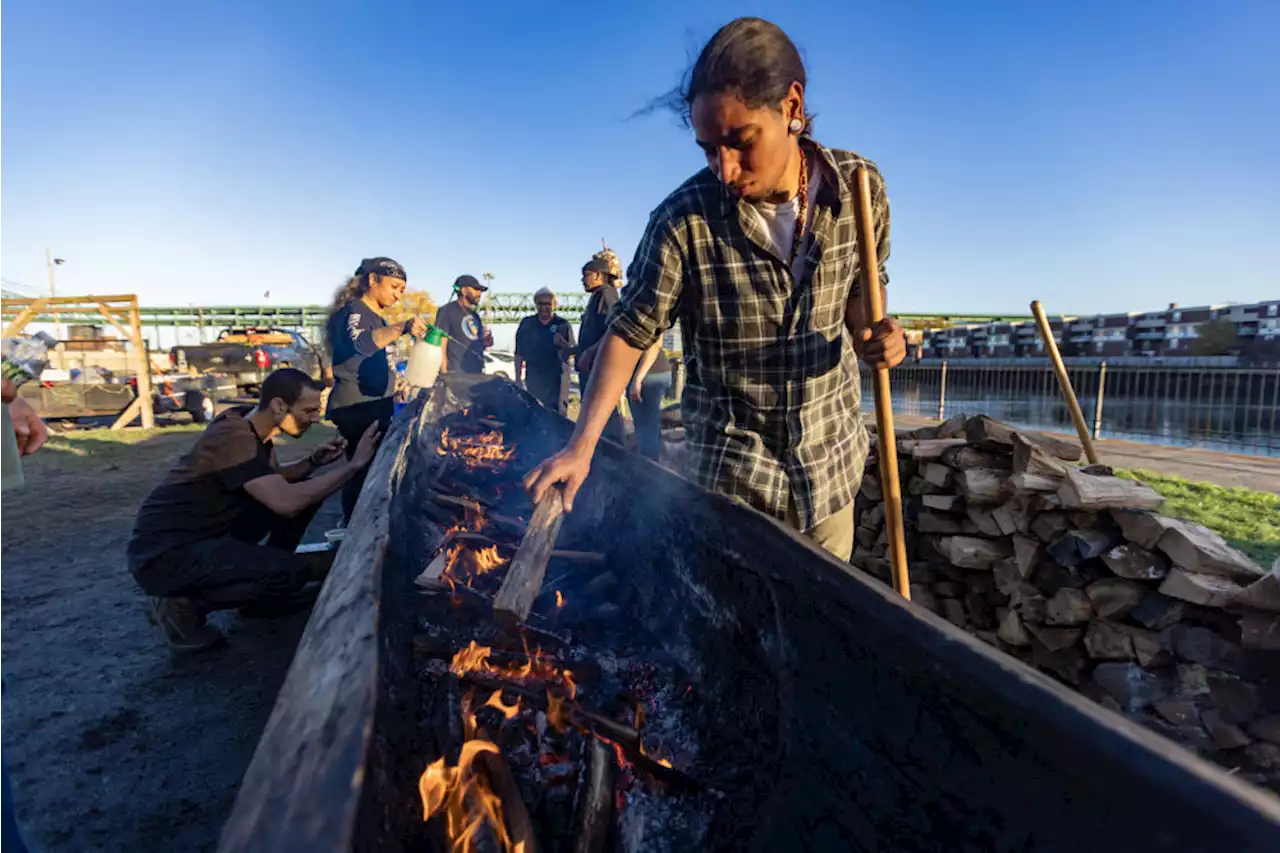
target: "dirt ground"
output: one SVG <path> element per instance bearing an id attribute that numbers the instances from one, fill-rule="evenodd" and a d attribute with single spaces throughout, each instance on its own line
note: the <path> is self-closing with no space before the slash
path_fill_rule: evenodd
<path id="1" fill-rule="evenodd" d="M 124 549 L 137 507 L 157 478 L 197 435 L 192 429 L 172 428 L 134 437 L 126 444 L 97 432 L 59 436 L 25 465 L 27 488 L 3 496 L 2 554 L 3 759 L 11 775 L 19 821 L 34 851 L 212 851 L 306 621 L 306 614 L 275 621 L 241 620 L 223 613 L 232 638 L 227 648 L 197 656 L 173 657 L 143 614 L 143 597 L 126 569 Z M 319 541 L 340 515 L 332 499 L 314 521 L 306 541 Z M 279 447 L 281 460 L 291 459 L 328 435 L 318 427 L 301 442 Z"/>

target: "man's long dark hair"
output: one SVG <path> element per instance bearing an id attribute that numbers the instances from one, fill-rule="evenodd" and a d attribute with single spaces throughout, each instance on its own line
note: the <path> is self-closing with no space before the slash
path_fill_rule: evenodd
<path id="1" fill-rule="evenodd" d="M 807 75 L 798 49 L 782 29 L 769 21 L 753 17 L 740 17 L 721 27 L 704 46 L 693 64 L 686 72 L 679 86 L 650 103 L 640 114 L 646 114 L 662 108 L 675 113 L 686 127 L 691 127 L 691 109 L 693 101 L 701 94 L 733 93 L 750 108 L 777 107 L 787 95 L 792 84 L 798 82 L 803 87 L 807 85 Z M 812 116 L 806 115 L 806 134 L 811 126 Z"/>

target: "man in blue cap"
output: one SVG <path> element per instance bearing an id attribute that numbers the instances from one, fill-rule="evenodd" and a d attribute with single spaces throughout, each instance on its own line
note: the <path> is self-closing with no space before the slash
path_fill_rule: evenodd
<path id="1" fill-rule="evenodd" d="M 485 328 L 477 309 L 484 292 L 489 289 L 472 275 L 461 275 L 455 281 L 453 287 L 454 299 L 438 309 L 434 325 L 444 331 L 447 337 L 446 355 L 440 371 L 480 374 L 484 372 L 484 350 L 493 345 L 492 333 Z"/>

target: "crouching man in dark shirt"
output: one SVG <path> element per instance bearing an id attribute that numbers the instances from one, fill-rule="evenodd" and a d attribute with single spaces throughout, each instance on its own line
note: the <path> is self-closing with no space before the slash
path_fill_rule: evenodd
<path id="1" fill-rule="evenodd" d="M 262 384 L 259 404 L 228 410 L 212 422 L 188 453 L 181 457 L 143 503 L 127 548 L 130 567 L 140 587 L 151 597 L 147 615 L 162 629 L 171 648 L 188 650 L 209 648 L 226 638 L 205 619 L 210 611 L 237 608 L 267 612 L 296 603 L 305 584 L 322 579 L 331 561 L 325 556 L 294 553 L 319 505 L 371 462 L 380 436 L 376 423 L 365 430 L 351 458 L 333 470 L 312 478 L 314 471 L 345 457 L 346 441 L 338 437 L 316 448 L 309 456 L 284 466 L 277 463 L 272 439 L 282 434 L 298 438 L 320 419 L 322 385 L 298 369 L 286 368 L 271 373 Z"/>

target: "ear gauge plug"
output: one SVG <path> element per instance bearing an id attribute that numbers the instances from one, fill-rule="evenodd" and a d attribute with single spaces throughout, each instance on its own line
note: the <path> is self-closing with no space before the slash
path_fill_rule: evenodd
<path id="1" fill-rule="evenodd" d="M 789 124 L 789 131 L 793 134 L 798 134 L 802 131 L 804 126 L 802 121 L 799 119 L 792 119 Z"/>

